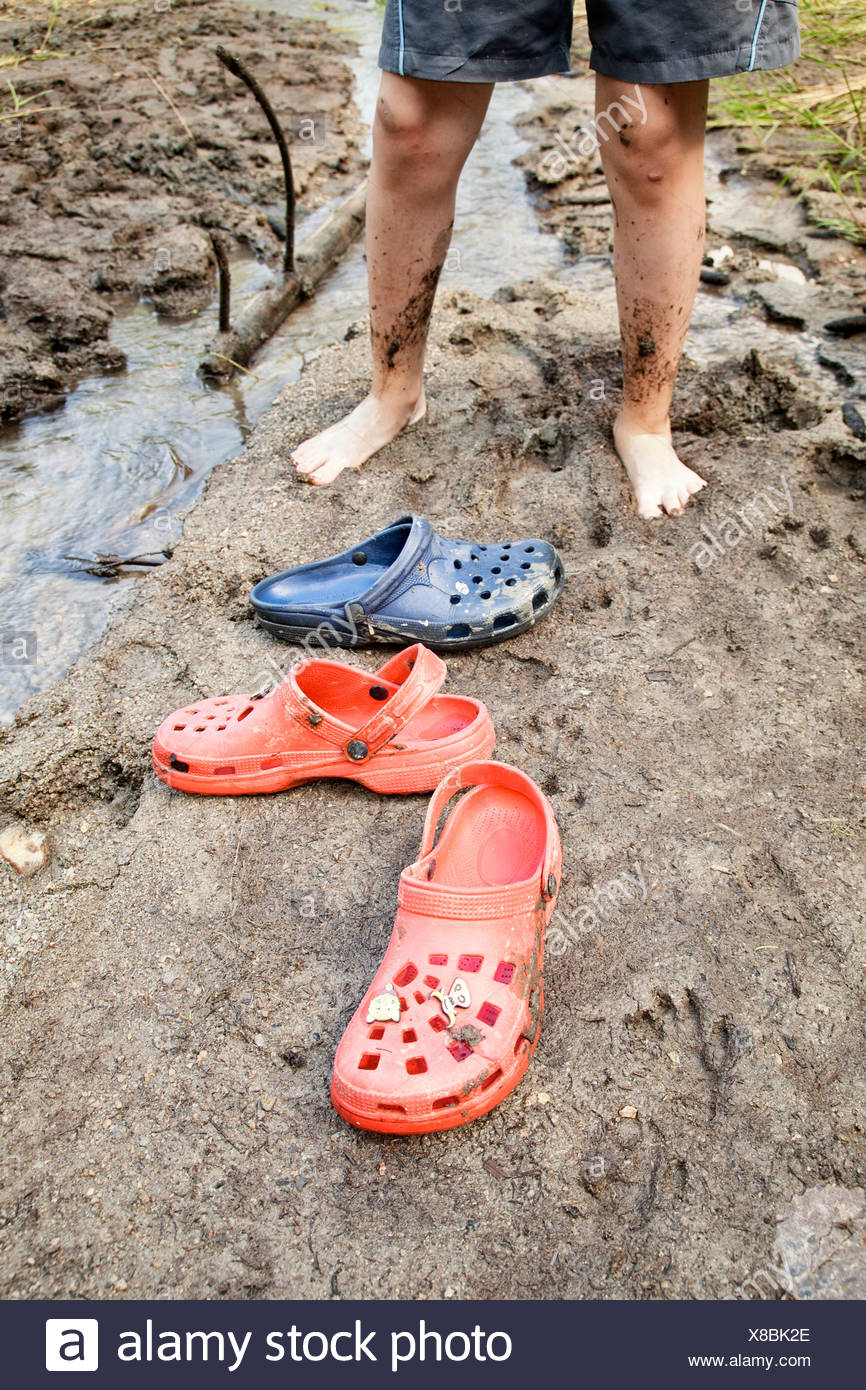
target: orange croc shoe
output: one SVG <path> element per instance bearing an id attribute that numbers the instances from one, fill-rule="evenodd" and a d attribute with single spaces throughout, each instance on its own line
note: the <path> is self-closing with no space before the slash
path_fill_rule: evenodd
<path id="1" fill-rule="evenodd" d="M 188 792 L 223 795 L 274 792 L 322 778 L 349 778 L 382 793 L 429 792 L 451 769 L 492 752 L 496 734 L 484 704 L 468 697 L 437 695 L 447 673 L 445 662 L 419 643 L 389 660 L 373 675 L 341 662 L 326 660 L 307 661 L 265 696 L 237 696 L 200 701 L 169 716 L 158 728 L 151 753 L 155 772 L 169 786 Z"/>
<path id="2" fill-rule="evenodd" d="M 331 1087 L 332 1103 L 343 1118 L 358 1128 L 393 1134 L 425 1133 L 463 1125 L 491 1110 L 511 1092 L 526 1070 L 538 1039 L 543 1005 L 542 966 L 545 927 L 555 907 L 561 869 L 560 838 L 551 807 L 536 783 L 512 766 L 481 761 L 451 772 L 436 790 L 428 811 L 419 859 L 401 874 L 395 925 L 383 962 L 337 1048 Z M 461 788 L 470 788 L 450 814 L 434 849 L 435 831 L 446 803 Z"/>

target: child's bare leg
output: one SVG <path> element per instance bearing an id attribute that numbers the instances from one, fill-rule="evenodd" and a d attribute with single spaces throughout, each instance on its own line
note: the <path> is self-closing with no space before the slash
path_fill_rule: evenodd
<path id="1" fill-rule="evenodd" d="M 646 115 L 630 103 L 631 122 L 602 142 L 602 157 L 615 215 L 614 254 L 624 373 L 622 408 L 614 426 L 614 440 L 633 487 L 640 516 L 680 515 L 690 496 L 706 483 L 679 460 L 672 447 L 669 411 L 681 353 L 699 279 L 704 244 L 705 214 L 703 150 L 708 82 L 696 81 L 664 85 L 643 85 L 638 89 Z M 598 74 L 596 85 L 596 111 L 604 112 L 636 91 L 631 85 Z M 611 129 L 609 120 L 598 127 L 603 134 Z"/>
<path id="2" fill-rule="evenodd" d="M 382 77 L 374 125 L 374 148 L 367 204 L 366 235 L 370 301 L 373 378 L 371 392 L 345 419 L 297 447 L 292 456 L 302 479 L 318 485 L 331 483 L 344 468 L 357 468 L 408 424 L 424 415 L 423 369 L 428 327 L 438 280 L 450 241 L 458 177 L 483 123 L 493 84 L 432 82 L 385 73 Z"/>

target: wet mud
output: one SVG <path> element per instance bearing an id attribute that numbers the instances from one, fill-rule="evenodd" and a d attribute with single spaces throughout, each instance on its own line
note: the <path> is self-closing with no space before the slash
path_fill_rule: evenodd
<path id="1" fill-rule="evenodd" d="M 63 681 L 28 704 L 0 742 L 0 818 L 46 833 L 47 864 L 30 878 L 0 872 L 5 937 L 0 1071 L 4 1116 L 4 1296 L 374 1297 L 713 1297 L 730 1295 L 771 1259 L 777 1211 L 817 1185 L 863 1186 L 863 822 L 856 749 L 861 718 L 866 453 L 831 400 L 757 356 L 705 372 L 686 365 L 675 395 L 675 435 L 684 458 L 710 481 L 683 517 L 664 525 L 638 521 L 609 439 L 620 383 L 615 324 L 596 300 L 552 284 L 513 284 L 493 303 L 460 289 L 441 295 L 432 325 L 429 417 L 363 469 L 320 491 L 298 485 L 288 455 L 300 437 L 337 419 L 365 390 L 369 355 L 363 331 L 313 362 L 315 409 L 285 390 L 239 458 L 216 469 L 169 562 L 142 581 L 129 607 Z M 488 1118 L 437 1137 L 378 1137 L 353 1131 L 335 1116 L 327 1094 L 333 1051 L 389 940 L 399 871 L 416 856 L 427 800 L 377 797 L 357 786 L 314 784 L 274 797 L 200 798 L 170 792 L 149 770 L 149 740 L 165 712 L 195 697 L 253 688 L 292 654 L 252 624 L 246 594 L 261 575 L 344 547 L 410 508 L 427 513 L 447 534 L 488 539 L 546 535 L 562 550 L 569 580 L 550 618 L 513 642 L 449 659 L 449 686 L 486 700 L 498 729 L 497 756 L 521 767 L 548 791 L 564 838 L 564 878 L 545 953 L 545 1008 L 539 1045 L 525 1080 Z M 457 1222 L 461 1240 L 430 1243 L 427 1232 Z M 646 891 L 613 894 L 626 873 Z M 725 523 L 745 511 L 740 537 Z"/>
<path id="2" fill-rule="evenodd" d="M 363 176 L 362 132 L 352 100 L 351 46 L 318 22 L 294 21 L 217 0 L 175 0 L 163 6 L 66 4 L 46 45 L 44 15 L 15 0 L 0 18 L 0 51 L 19 62 L 11 69 L 20 116 L 6 102 L 0 127 L 0 420 L 12 421 L 32 410 L 56 406 L 82 375 L 123 370 L 126 357 L 109 343 L 113 309 L 131 296 L 150 300 L 161 314 L 181 317 L 201 311 L 212 299 L 216 266 L 211 234 L 219 234 L 229 254 L 251 254 L 280 266 L 285 235 L 283 179 L 279 153 L 260 109 L 241 83 L 224 71 L 214 53 L 220 43 L 247 62 L 271 99 L 289 141 L 300 214 L 356 187 Z"/>
<path id="3" fill-rule="evenodd" d="M 781 356 L 764 318 L 782 283 L 761 265 L 768 248 L 743 236 L 728 259 L 737 331 L 708 366 L 686 358 L 673 399 L 674 438 L 682 459 L 709 481 L 680 519 L 639 521 L 609 437 L 623 382 L 612 301 L 558 282 L 509 282 L 491 302 L 459 288 L 440 294 L 431 325 L 427 418 L 365 466 L 324 490 L 299 485 L 289 455 L 299 440 L 337 420 L 364 394 L 370 376 L 366 320 L 305 368 L 310 390 L 285 389 L 238 458 L 217 467 L 172 553 L 63 680 L 27 704 L 0 740 L 0 833 L 15 825 L 46 859 L 28 878 L 0 862 L 3 988 L 0 1077 L 3 1117 L 0 1290 L 4 1297 L 375 1298 L 738 1298 L 814 1208 L 861 1212 L 866 1170 L 863 1111 L 866 894 L 861 762 L 866 495 L 861 346 L 822 335 L 821 324 L 859 282 L 863 263 L 849 245 L 804 237 L 772 253 L 810 278 L 802 306 L 810 351 Z M 487 541 L 544 535 L 562 552 L 568 580 L 551 616 L 515 641 L 449 658 L 449 688 L 484 699 L 498 729 L 496 756 L 531 774 L 549 795 L 562 833 L 565 867 L 544 956 L 545 1007 L 538 1048 L 522 1084 L 485 1119 L 443 1134 L 404 1139 L 359 1133 L 340 1121 L 328 1100 L 333 1052 L 390 939 L 400 870 L 417 856 L 427 798 L 380 798 L 356 785 L 320 783 L 272 797 L 200 798 L 170 792 L 150 771 L 149 742 L 165 713 L 196 698 L 261 687 L 293 654 L 252 624 L 248 590 L 265 574 L 344 549 L 409 509 L 425 513 L 447 535 Z M 609 207 L 573 202 L 562 236 L 609 249 Z M 862 1246 L 845 1254 L 847 1296 L 864 1296 Z M 804 1267 L 802 1296 L 831 1296 L 838 1284 Z M 369 668 L 389 650 L 348 655 Z"/>

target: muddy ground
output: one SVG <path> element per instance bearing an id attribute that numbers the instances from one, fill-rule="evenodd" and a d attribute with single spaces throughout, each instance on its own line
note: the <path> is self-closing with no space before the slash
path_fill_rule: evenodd
<path id="1" fill-rule="evenodd" d="M 5 993 L 0 1041 L 4 1239 L 0 1291 L 4 1297 L 730 1297 L 763 1268 L 762 1295 L 781 1293 L 773 1253 L 780 1215 L 820 1207 L 824 1185 L 864 1186 L 864 846 L 862 761 L 866 445 L 843 401 L 859 370 L 856 343 L 837 371 L 802 372 L 745 348 L 705 370 L 684 366 L 674 411 L 682 456 L 711 483 L 680 520 L 640 522 L 608 440 L 621 380 L 610 304 L 555 283 L 513 284 L 489 303 L 462 289 L 443 294 L 435 315 L 427 419 L 360 472 L 323 491 L 298 485 L 287 456 L 298 438 L 344 413 L 367 382 L 366 332 L 324 352 L 261 420 L 242 456 L 216 469 L 170 561 L 142 583 L 93 649 L 0 735 L 0 819 L 46 832 L 48 862 L 30 879 L 0 863 Z M 246 595 L 261 575 L 348 545 L 409 509 L 426 513 L 445 534 L 491 540 L 541 534 L 560 546 L 569 578 L 556 610 L 537 630 L 495 648 L 449 659 L 449 686 L 484 698 L 498 728 L 497 754 L 535 776 L 551 798 L 563 835 L 566 869 L 546 967 L 546 1013 L 539 1050 L 521 1087 L 485 1120 L 441 1136 L 401 1139 L 355 1133 L 332 1112 L 327 1089 L 333 1051 L 390 935 L 398 873 L 417 851 L 426 804 L 323 783 L 271 798 L 199 799 L 169 792 L 149 771 L 149 741 L 163 714 L 195 697 L 254 687 L 294 654 L 253 626 Z M 845 1293 L 863 1295 L 862 1199 L 854 1191 L 832 1238 L 845 1245 Z M 841 293 L 831 260 L 811 265 L 810 314 Z M 826 1297 L 801 1249 L 795 1293 Z M 611 903 L 611 883 L 627 873 L 647 889 Z M 758 298 L 742 307 L 744 342 L 765 312 Z M 372 668 L 389 654 L 383 648 L 349 657 Z M 856 255 L 844 242 L 820 242 L 840 259 Z"/>
<path id="2" fill-rule="evenodd" d="M 124 353 L 108 341 L 114 306 L 130 295 L 151 299 L 159 312 L 180 315 L 197 312 L 210 302 L 216 270 L 210 234 L 220 234 L 229 254 L 246 251 L 279 265 L 285 231 L 285 201 L 279 152 L 259 107 L 240 81 L 226 72 L 214 54 L 220 44 L 246 62 L 270 98 L 290 142 L 299 215 L 353 189 L 363 176 L 359 121 L 352 101 L 351 46 L 322 25 L 248 11 L 224 0 L 174 0 L 167 5 L 64 3 L 60 21 L 45 42 L 47 9 L 16 3 L 5 6 L 0 28 L 0 54 L 19 63 L 4 65 L 0 151 L 0 420 L 14 420 L 30 410 L 56 405 L 81 375 L 123 369 Z"/>
<path id="3" fill-rule="evenodd" d="M 863 778 L 854 753 L 861 721 L 865 448 L 813 392 L 752 359 L 706 376 L 686 370 L 676 406 L 683 453 L 711 482 L 684 518 L 658 526 L 637 520 L 607 439 L 618 374 L 612 325 L 595 304 L 552 284 L 512 288 L 506 304 L 452 291 L 437 312 L 429 419 L 365 469 L 324 492 L 296 484 L 286 456 L 299 434 L 338 415 L 360 393 L 367 366 L 364 334 L 323 354 L 312 369 L 314 390 L 295 405 L 291 386 L 259 425 L 242 457 L 219 468 L 187 520 L 183 542 L 67 677 L 28 705 L 2 741 L 2 815 L 48 831 L 50 860 L 31 880 L 2 874 L 7 960 L 3 1030 L 5 1296 L 369 1297 L 718 1297 L 770 1260 L 777 1214 L 792 1197 L 821 1183 L 863 1184 Z M 149 739 L 163 713 L 200 695 L 250 687 L 292 652 L 252 626 L 246 592 L 261 574 L 349 543 L 410 508 L 424 512 L 448 533 L 489 539 L 543 534 L 562 547 L 569 579 L 554 615 L 519 640 L 450 661 L 450 685 L 487 700 L 499 732 L 498 754 L 534 775 L 549 793 L 563 832 L 566 866 L 541 1044 L 527 1080 L 490 1118 L 443 1136 L 396 1140 L 352 1132 L 330 1109 L 327 1081 L 335 1045 L 389 937 L 398 872 L 416 851 L 426 800 L 382 800 L 363 790 L 323 784 L 275 797 L 212 801 L 170 793 L 148 770 Z M 584 914 L 612 878 L 641 867 L 647 898 Z M 729 519 L 762 492 L 765 518 L 733 545 Z M 699 568 L 705 526 L 721 548 Z"/>

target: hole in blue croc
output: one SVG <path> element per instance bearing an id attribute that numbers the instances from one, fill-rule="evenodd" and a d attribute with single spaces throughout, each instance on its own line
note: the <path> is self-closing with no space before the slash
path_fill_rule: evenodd
<path id="1" fill-rule="evenodd" d="M 531 568 L 530 562 L 522 562 L 521 569 L 525 571 Z"/>
<path id="2" fill-rule="evenodd" d="M 473 576 L 472 583 L 479 584 L 483 582 L 482 576 Z"/>
<path id="3" fill-rule="evenodd" d="M 500 560 L 504 562 L 508 560 L 509 558 L 508 554 L 504 553 L 500 556 Z"/>
<path id="4" fill-rule="evenodd" d="M 535 547 L 531 545 L 525 547 L 525 553 L 531 553 L 534 551 Z"/>
<path id="5" fill-rule="evenodd" d="M 516 585 L 517 581 L 515 577 L 510 577 L 505 581 L 506 585 L 510 587 Z"/>
<path id="6" fill-rule="evenodd" d="M 470 637 L 470 629 L 468 624 L 457 624 L 451 626 L 447 631 L 446 636 L 449 638 L 461 639 Z"/>
<path id="7" fill-rule="evenodd" d="M 493 566 L 490 573 L 498 575 L 501 573 L 501 568 L 498 566 Z"/>
<path id="8" fill-rule="evenodd" d="M 352 562 L 357 566 L 365 565 L 367 561 L 367 556 L 365 552 L 360 550 L 353 553 L 352 558 Z"/>
<path id="9" fill-rule="evenodd" d="M 460 595 L 452 595 L 450 598 L 450 604 L 459 604 L 461 600 Z"/>
<path id="10" fill-rule="evenodd" d="M 515 624 L 517 620 L 514 614 L 508 613 L 496 617 L 493 626 L 495 631 L 503 630 Z"/>
<path id="11" fill-rule="evenodd" d="M 458 559 L 453 560 L 453 565 L 456 570 L 462 569 L 462 562 Z"/>
<path id="12" fill-rule="evenodd" d="M 491 591 L 486 589 L 480 592 L 480 597 L 484 600 L 489 600 L 491 597 Z"/>
<path id="13" fill-rule="evenodd" d="M 544 590 L 534 596 L 532 605 L 534 610 L 537 611 L 546 605 L 548 597 Z"/>

